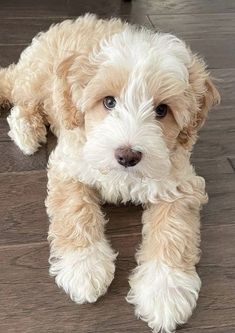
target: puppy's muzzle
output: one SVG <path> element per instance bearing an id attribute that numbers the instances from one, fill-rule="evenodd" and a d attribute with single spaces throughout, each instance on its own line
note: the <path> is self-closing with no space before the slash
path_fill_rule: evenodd
<path id="1" fill-rule="evenodd" d="M 121 147 L 115 150 L 115 157 L 118 163 L 123 166 L 127 168 L 128 167 L 132 167 L 139 163 L 142 157 L 142 153 L 138 151 L 134 150 L 129 147 Z"/>

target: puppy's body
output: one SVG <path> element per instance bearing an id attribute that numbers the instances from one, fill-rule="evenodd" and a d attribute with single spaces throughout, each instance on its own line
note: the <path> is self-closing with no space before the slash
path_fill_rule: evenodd
<path id="1" fill-rule="evenodd" d="M 143 204 L 146 208 L 143 217 L 143 242 L 137 256 L 138 265 L 130 279 L 131 289 L 127 299 L 136 306 L 136 314 L 148 322 L 155 332 L 162 330 L 170 332 L 187 320 L 196 304 L 201 282 L 194 268 L 199 259 L 199 230 L 200 226 L 199 211 L 202 203 L 206 202 L 204 179 L 196 175 L 189 161 L 191 150 L 208 111 L 217 100 L 219 96 L 206 71 L 204 62 L 192 54 L 182 41 L 169 34 L 158 34 L 131 26 L 118 20 L 98 20 L 95 16 L 87 15 L 75 21 L 66 21 L 37 36 L 32 43 L 22 54 L 18 64 L 0 70 L 0 98 L 2 103 L 11 102 L 14 106 L 8 119 L 11 130 L 9 134 L 25 154 L 32 154 L 46 139 L 45 125 L 49 123 L 58 138 L 58 144 L 49 161 L 47 210 L 50 218 L 49 240 L 51 245 L 50 272 L 56 276 L 56 281 L 77 303 L 92 302 L 105 293 L 114 276 L 114 263 L 116 256 L 106 239 L 104 233 L 105 220 L 100 208 L 102 202 L 131 202 Z"/>

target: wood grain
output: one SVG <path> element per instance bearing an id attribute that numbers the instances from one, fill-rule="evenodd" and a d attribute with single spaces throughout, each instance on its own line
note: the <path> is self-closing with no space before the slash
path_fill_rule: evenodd
<path id="1" fill-rule="evenodd" d="M 68 6 L 69 14 L 70 15 L 74 15 L 78 16 L 83 14 L 87 12 L 95 13 L 101 16 L 119 16 L 123 14 L 129 14 L 131 10 L 131 4 L 121 2 L 123 1 L 121 0 L 102 0 L 98 1 L 90 0 L 83 0 L 79 1 L 73 0 L 69 0 Z"/>
<path id="2" fill-rule="evenodd" d="M 45 18 L 44 17 L 38 18 L 37 17 L 31 18 L 5 18 L 7 17 L 1 19 L 0 42 L 1 45 L 11 45 L 13 44 L 18 45 L 27 44 L 31 43 L 32 38 L 42 31 L 47 31 L 49 27 L 53 24 L 58 23 L 62 21 L 67 18 L 66 15 L 65 17 Z M 8 34 L 9 26 L 11 26 L 11 34 Z M 18 29 L 19 25 L 21 28 L 20 30 Z"/>
<path id="3" fill-rule="evenodd" d="M 186 40 L 194 52 L 199 54 L 203 57 L 210 68 L 218 69 L 221 68 L 230 68 L 234 67 L 234 61 L 235 45 L 231 42 L 230 38 L 221 38 L 215 37 L 217 38 L 194 39 L 190 39 Z M 226 50 L 226 52 L 223 51 Z"/>
<path id="4" fill-rule="evenodd" d="M 202 13 L 200 14 L 195 14 L 187 15 L 189 14 L 171 15 L 149 15 L 150 20 L 157 31 L 167 32 L 175 34 L 181 38 L 186 39 L 203 39 L 222 38 L 233 38 L 235 31 L 235 13 L 211 14 L 206 14 Z"/>
<path id="5" fill-rule="evenodd" d="M 0 210 L 1 214 L 0 233 L 0 245 L 9 244 L 18 244 L 46 240 L 48 225 L 48 220 L 45 209 L 44 202 L 46 195 L 46 171 L 32 171 L 30 172 L 12 173 L 0 174 L 0 182 L 1 186 L 0 197 Z"/>
<path id="6" fill-rule="evenodd" d="M 228 160 L 234 172 L 235 172 L 235 157 L 229 157 Z"/>
<path id="7" fill-rule="evenodd" d="M 17 0 L 1 0 L 1 6 L 0 17 L 2 18 L 9 17 L 13 18 L 17 17 L 25 17 L 23 18 L 32 17 L 41 17 L 41 18 L 54 16 L 58 16 L 62 15 L 64 16 L 68 15 L 68 0 L 42 0 L 38 1 L 26 0 L 20 0 L 20 2 Z M 8 31 L 12 31 L 10 26 Z"/>
<path id="8" fill-rule="evenodd" d="M 0 42 L 0 66 L 2 67 L 6 67 L 13 63 L 17 63 L 21 53 L 26 47 L 27 46 L 26 44 L 20 45 L 16 45 L 8 44 L 10 45 L 2 44 L 2 46 Z"/>
<path id="9" fill-rule="evenodd" d="M 41 169 L 45 169 L 47 164 L 47 159 L 46 150 L 45 146 L 40 148 L 35 154 L 31 156 L 27 156 L 23 154 L 17 146 L 12 142 L 0 142 L 0 156 L 2 156 L 0 166 L 0 172 L 6 172 L 25 171 Z"/>
<path id="10" fill-rule="evenodd" d="M 233 1 L 229 0 L 216 0 L 216 2 L 209 0 L 183 0 L 179 1 L 175 0 L 169 0 L 165 1 L 157 0 L 141 0 L 137 1 L 132 1 L 132 12 L 140 12 L 144 14 L 158 14 L 167 15 L 171 14 L 175 15 L 182 14 L 200 14 L 223 13 L 228 13 L 235 12 L 235 5 Z"/>
<path id="11" fill-rule="evenodd" d="M 9 126 L 6 120 L 7 119 L 1 119 L 0 117 L 0 142 L 11 141 L 10 137 L 8 136 Z"/>
<path id="12" fill-rule="evenodd" d="M 225 106 L 233 107 L 233 102 L 235 99 L 234 93 L 235 85 L 235 68 L 231 68 L 227 69 L 228 68 L 224 68 L 220 69 L 211 69 L 210 71 L 212 75 L 215 79 L 216 86 L 217 86 L 221 95 L 221 104 L 218 109 L 218 110 L 222 110 Z M 234 114 L 233 109 L 230 109 L 232 114 Z"/>

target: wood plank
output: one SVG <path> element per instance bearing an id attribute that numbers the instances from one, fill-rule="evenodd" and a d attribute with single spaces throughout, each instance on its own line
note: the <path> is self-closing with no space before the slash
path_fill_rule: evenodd
<path id="1" fill-rule="evenodd" d="M 122 0 L 106 0 L 101 3 L 97 1 L 91 0 L 82 1 L 70 0 L 68 5 L 69 15 L 73 15 L 78 16 L 88 12 L 97 14 L 100 16 L 105 16 L 103 17 L 112 16 L 116 16 L 132 14 L 136 14 L 143 13 L 140 11 L 132 12 L 132 7 L 130 3 L 123 3 Z"/>
<path id="2" fill-rule="evenodd" d="M 11 141 L 10 137 L 8 136 L 9 126 L 6 120 L 7 119 L 4 119 L 0 118 L 0 142 L 9 141 Z"/>
<path id="3" fill-rule="evenodd" d="M 38 18 L 37 17 L 33 18 L 18 18 L 12 17 L 14 18 L 1 18 L 0 43 L 2 45 L 17 44 L 19 45 L 24 44 L 26 45 L 31 43 L 32 38 L 42 31 L 47 31 L 52 24 L 58 23 L 66 19 L 68 17 L 64 17 L 46 18 L 42 17 Z"/>
<path id="4" fill-rule="evenodd" d="M 235 326 L 227 326 L 225 325 L 221 327 L 213 327 L 197 328 L 195 331 L 194 328 L 190 329 L 191 328 L 186 328 L 182 329 L 182 332 L 185 333 L 193 333 L 191 332 L 200 333 L 234 333 L 235 331 Z"/>
<path id="5" fill-rule="evenodd" d="M 132 24 L 145 26 L 145 27 L 149 29 L 153 29 L 153 27 L 152 23 L 149 19 L 147 15 L 144 15 L 140 12 L 135 13 L 131 13 L 131 16 L 127 10 L 126 14 L 116 15 L 116 16 L 121 18 L 123 20 L 128 22 Z M 123 2 L 123 0 L 121 0 L 121 6 L 125 6 L 125 4 Z M 111 15 L 107 16 L 110 17 L 110 16 Z M 112 15 L 113 17 L 113 14 Z"/>
<path id="6" fill-rule="evenodd" d="M 15 144 L 14 142 L 0 142 L 0 156 L 2 156 L 0 167 L 0 172 L 16 172 L 23 171 L 36 170 L 45 169 L 47 164 L 47 155 L 45 146 L 41 147 L 36 153 L 30 156 L 25 156 Z"/>
<path id="7" fill-rule="evenodd" d="M 235 47 L 234 43 L 231 43 L 231 40 L 226 38 L 221 38 L 215 37 L 217 38 L 194 39 L 185 39 L 185 40 L 191 48 L 193 52 L 201 55 L 205 60 L 209 67 L 215 69 L 226 68 L 230 68 L 234 67 L 234 59 Z M 223 51 L 226 50 L 226 52 Z"/>
<path id="8" fill-rule="evenodd" d="M 226 68 L 222 68 L 220 69 L 212 69 L 210 70 L 212 75 L 215 79 L 215 83 L 218 88 L 221 95 L 221 104 L 218 108 L 218 110 L 220 110 L 228 106 L 232 107 L 235 99 L 234 95 L 235 85 L 235 68 L 231 68 L 227 69 Z M 235 113 L 233 110 L 235 109 L 231 109 L 231 114 L 233 111 L 233 115 Z"/>
<path id="9" fill-rule="evenodd" d="M 0 182 L 1 186 L 0 197 L 0 209 L 1 213 L 0 234 L 0 244 L 12 244 L 32 242 L 46 240 L 48 227 L 48 220 L 45 209 L 44 202 L 46 195 L 46 171 L 30 171 L 32 172 L 20 173 L 0 174 Z"/>
<path id="10" fill-rule="evenodd" d="M 200 14 L 223 13 L 230 13 L 235 12 L 235 5 L 234 1 L 228 0 L 218 0 L 211 2 L 211 0 L 180 0 L 182 1 L 174 0 L 169 0 L 165 1 L 157 0 L 140 0 L 131 2 L 131 13 L 139 12 L 147 14 L 160 14 L 165 15 L 172 14 L 176 15 L 181 14 L 195 14 L 200 13 Z M 74 11 L 78 10 L 79 12 L 80 3 L 73 0 L 73 9 Z M 129 8 L 127 6 L 127 11 Z M 89 2 L 93 0 L 87 1 Z"/>
<path id="11" fill-rule="evenodd" d="M 235 142 L 235 130 L 231 128 L 231 130 L 225 133 L 224 130 L 220 131 L 201 131 L 196 145 L 194 149 L 193 154 L 194 158 L 215 159 L 219 156 L 222 157 L 229 156 L 234 154 Z"/>
<path id="12" fill-rule="evenodd" d="M 0 16 L 1 18 L 10 17 L 36 17 L 34 16 L 41 17 L 49 17 L 54 16 L 67 15 L 68 11 L 67 0 L 49 0 L 51 1 L 45 0 L 36 1 L 28 0 L 10 0 L 12 1 L 5 0 L 1 0 L 1 7 Z"/>
<path id="13" fill-rule="evenodd" d="M 216 107 L 209 114 L 208 120 L 203 128 L 199 133 L 199 139 L 195 146 L 193 154 L 195 159 L 216 159 L 219 157 L 233 156 L 235 149 L 235 114 L 233 105 L 235 101 L 235 97 L 233 92 L 235 88 L 235 69 L 215 69 L 211 71 L 213 76 L 219 80 L 216 83 L 220 92 L 222 100 L 221 105 Z"/>
<path id="14" fill-rule="evenodd" d="M 235 223 L 228 225 L 221 225 L 223 226 L 217 225 L 215 228 L 215 225 L 202 225 L 201 235 L 202 237 L 201 247 L 202 251 L 201 260 L 199 263 L 199 267 L 205 267 L 203 266 L 212 267 L 224 267 L 233 269 L 235 265 L 235 261 L 234 257 L 235 251 L 234 247 L 235 231 Z M 235 308 L 235 302 L 234 305 Z"/>
<path id="15" fill-rule="evenodd" d="M 197 14 L 191 13 L 190 15 L 186 14 L 174 15 L 149 15 L 150 20 L 157 31 L 167 32 L 175 34 L 181 38 L 186 39 L 209 39 L 217 37 L 220 38 L 234 38 L 235 28 L 235 13 L 204 14 Z"/>
<path id="16" fill-rule="evenodd" d="M 227 159 L 219 156 L 215 159 L 196 158 L 193 154 L 192 164 L 195 166 L 197 174 L 204 177 L 206 182 L 206 190 L 209 196 L 209 201 L 203 208 L 201 213 L 202 219 L 202 225 L 210 225 L 215 226 L 220 225 L 235 224 L 235 186 L 233 170 Z"/>
<path id="17" fill-rule="evenodd" d="M 13 63 L 17 63 L 21 53 L 26 47 L 27 46 L 26 44 L 20 45 L 1 45 L 0 43 L 0 66 L 2 67 L 6 67 Z"/>
<path id="18" fill-rule="evenodd" d="M 202 176 L 206 178 L 207 181 L 213 180 L 217 180 L 219 175 L 223 178 L 225 175 L 234 173 L 230 163 L 228 161 L 226 157 L 219 157 L 219 155 L 217 159 L 206 159 L 208 160 L 202 159 L 196 159 L 192 156 L 191 160 L 191 164 L 193 165 L 195 169 L 197 174 Z"/>
<path id="19" fill-rule="evenodd" d="M 202 225 L 211 225 L 216 227 L 217 225 L 221 225 L 234 224 L 235 222 L 235 208 L 234 201 L 235 193 L 226 193 L 226 188 L 223 188 L 220 193 L 214 194 L 209 192 L 209 202 L 203 209 L 201 215 Z"/>
<path id="20" fill-rule="evenodd" d="M 234 172 L 235 172 L 235 157 L 229 157 L 228 160 Z"/>
<path id="21" fill-rule="evenodd" d="M 224 106 L 224 107 L 220 109 L 212 110 L 209 114 L 205 124 L 203 128 L 199 133 L 199 137 L 201 132 L 210 134 L 212 132 L 217 132 L 218 135 L 222 134 L 222 131 L 225 135 L 225 132 L 232 132 L 234 131 L 235 113 L 232 106 L 228 107 Z"/>

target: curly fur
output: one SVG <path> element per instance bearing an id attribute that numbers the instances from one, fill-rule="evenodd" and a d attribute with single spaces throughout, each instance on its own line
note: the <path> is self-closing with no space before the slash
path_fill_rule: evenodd
<path id="1" fill-rule="evenodd" d="M 50 223 L 48 238 L 51 246 L 50 271 L 56 281 L 76 303 L 93 302 L 106 291 L 113 278 L 115 254 L 105 237 L 104 231 L 106 222 L 101 210 L 101 205 L 104 201 L 116 203 L 130 201 L 143 204 L 146 208 L 143 217 L 143 241 L 136 258 L 138 265 L 129 279 L 131 288 L 127 300 L 136 306 L 136 314 L 148 323 L 155 332 L 162 331 L 173 332 L 178 324 L 186 322 L 195 307 L 200 287 L 200 280 L 194 268 L 200 257 L 200 206 L 207 201 L 204 180 L 196 174 L 190 163 L 190 154 L 199 129 L 203 124 L 211 107 L 219 101 L 219 96 L 202 59 L 192 53 L 183 41 L 170 34 L 157 33 L 125 23 L 118 19 L 100 20 L 93 15 L 86 15 L 75 20 L 67 20 L 36 36 L 29 47 L 22 53 L 18 63 L 0 71 L 0 103 L 14 105 L 8 120 L 10 127 L 9 135 L 25 154 L 33 154 L 46 139 L 46 128 L 48 124 L 58 138 L 57 148 L 50 155 L 48 170 L 48 196 L 46 202 Z M 115 150 L 126 145 L 142 153 L 142 160 L 133 168 L 123 168 L 114 157 Z M 160 104 L 168 104 L 168 113 L 163 119 L 156 119 L 154 108 Z M 103 104 L 104 96 L 115 96 L 117 104 L 114 110 L 108 111 Z"/>

